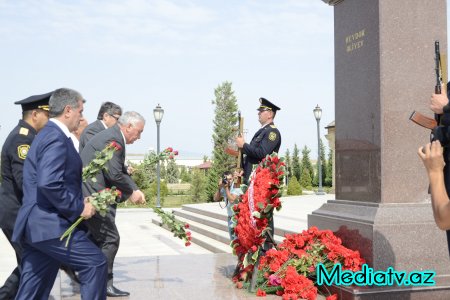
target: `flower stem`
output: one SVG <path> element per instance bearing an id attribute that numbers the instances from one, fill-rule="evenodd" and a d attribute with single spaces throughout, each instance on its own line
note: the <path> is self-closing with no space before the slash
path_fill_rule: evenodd
<path id="1" fill-rule="evenodd" d="M 65 246 L 67 247 L 72 233 L 77 226 L 84 220 L 84 218 L 80 216 L 75 223 L 74 223 L 64 232 L 60 238 L 60 241 L 67 237 L 66 245 Z"/>

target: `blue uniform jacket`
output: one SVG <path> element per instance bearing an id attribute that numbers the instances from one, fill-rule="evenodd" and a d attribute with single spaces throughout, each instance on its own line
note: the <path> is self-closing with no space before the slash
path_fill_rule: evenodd
<path id="1" fill-rule="evenodd" d="M 80 216 L 84 208 L 81 184 L 81 173 L 82 165 L 81 160 L 70 138 L 53 122 L 49 121 L 36 137 L 31 146 L 24 164 L 23 175 L 23 200 L 16 221 L 12 240 L 16 242 L 26 241 L 34 243 L 60 237 L 65 230 Z"/>

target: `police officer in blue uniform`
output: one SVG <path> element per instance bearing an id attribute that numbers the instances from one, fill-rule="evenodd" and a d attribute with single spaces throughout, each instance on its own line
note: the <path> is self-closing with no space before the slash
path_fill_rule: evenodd
<path id="1" fill-rule="evenodd" d="M 255 134 L 250 143 L 246 143 L 242 136 L 236 137 L 236 143 L 239 148 L 242 148 L 243 157 L 244 183 L 248 185 L 249 178 L 253 170 L 253 166 L 258 164 L 265 156 L 274 152 L 278 152 L 281 144 L 281 134 L 274 124 L 273 120 L 274 120 L 276 113 L 280 108 L 265 98 L 259 98 L 260 104 L 258 110 L 258 115 L 261 128 Z"/>
<path id="2" fill-rule="evenodd" d="M 20 270 L 19 268 L 23 252 L 23 248 L 19 245 L 11 242 L 12 233 L 19 208 L 22 204 L 22 195 L 23 197 L 22 182 L 23 166 L 27 153 L 34 138 L 39 131 L 44 127 L 48 120 L 49 116 L 48 114 L 49 108 L 48 102 L 52 92 L 44 94 L 32 96 L 14 103 L 22 106 L 22 118 L 14 129 L 10 133 L 4 143 L 1 153 L 1 167 L 2 183 L 0 189 L 0 227 L 15 251 L 18 265 L 7 279 L 4 284 L 0 289 L 0 299 L 14 299 L 18 290 L 20 275 Z"/>

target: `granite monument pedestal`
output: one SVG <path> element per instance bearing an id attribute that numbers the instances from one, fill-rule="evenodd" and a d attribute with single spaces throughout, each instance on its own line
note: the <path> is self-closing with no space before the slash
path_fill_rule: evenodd
<path id="1" fill-rule="evenodd" d="M 333 290 L 343 299 L 450 299 L 450 260 L 445 232 L 438 229 L 433 218 L 429 196 L 427 192 L 428 185 L 426 173 L 417 155 L 417 148 L 429 141 L 429 132 L 409 121 L 410 113 L 415 110 L 432 117 L 428 104 L 435 85 L 434 68 L 434 41 L 440 40 L 442 55 L 446 55 L 446 0 L 322 0 L 334 7 L 335 46 L 336 200 L 331 200 L 308 216 L 308 225 L 333 230 L 343 241 L 344 245 L 359 250 L 369 266 L 376 270 L 386 271 L 388 267 L 407 272 L 428 270 L 436 272 L 436 286 L 380 286 L 354 287 L 334 286 Z"/>

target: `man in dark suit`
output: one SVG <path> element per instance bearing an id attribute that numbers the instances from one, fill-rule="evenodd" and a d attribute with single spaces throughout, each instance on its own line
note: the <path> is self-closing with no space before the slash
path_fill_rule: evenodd
<path id="1" fill-rule="evenodd" d="M 279 131 L 273 123 L 276 113 L 280 108 L 264 98 L 259 98 L 260 104 L 258 112 L 259 121 L 262 127 L 256 132 L 250 143 L 251 144 L 245 142 L 244 137 L 240 136 L 236 138 L 236 143 L 239 148 L 242 148 L 243 158 L 244 179 L 244 183 L 248 185 L 249 178 L 253 170 L 253 166 L 259 164 L 259 162 L 269 154 L 273 152 L 278 152 L 281 144 L 281 135 Z"/>
<path id="2" fill-rule="evenodd" d="M 0 227 L 8 240 L 16 252 L 17 266 L 0 289 L 0 299 L 15 299 L 19 285 L 20 273 L 20 266 L 23 250 L 21 246 L 11 242 L 12 234 L 18 211 L 22 203 L 23 190 L 22 189 L 23 165 L 30 146 L 37 133 L 44 127 L 48 120 L 48 102 L 52 92 L 44 94 L 32 96 L 14 103 L 22 105 L 22 118 L 19 123 L 10 133 L 4 143 L 1 154 L 1 167 L 2 183 L 0 187 Z"/>
<path id="3" fill-rule="evenodd" d="M 88 125 L 82 133 L 79 140 L 79 152 L 81 153 L 82 150 L 87 143 L 94 135 L 103 130 L 111 127 L 116 124 L 118 120 L 122 114 L 122 110 L 120 106 L 111 102 L 104 102 L 101 106 L 96 121 Z"/>
<path id="4" fill-rule="evenodd" d="M 78 272 L 81 285 L 81 299 L 106 299 L 106 284 L 107 268 L 105 256 L 88 238 L 83 230 L 77 229 L 72 233 L 69 245 L 65 246 L 66 241 L 60 241 L 60 237 L 80 216 L 86 219 L 91 218 L 95 213 L 95 208 L 83 196 L 81 186 L 81 177 L 82 163 L 70 137 L 70 132 L 76 130 L 82 118 L 83 105 L 84 101 L 80 93 L 70 89 L 63 88 L 54 91 L 49 101 L 49 109 L 50 120 L 33 141 L 24 164 L 23 175 L 23 203 L 18 213 L 13 233 L 12 242 L 21 243 L 24 250 L 21 266 L 22 270 L 19 289 L 16 299 L 20 300 L 39 299 L 48 299 L 59 269 L 60 265 L 64 264 Z"/>
<path id="5" fill-rule="evenodd" d="M 143 117 L 136 112 L 125 112 L 119 119 L 117 124 L 109 128 L 98 133 L 90 139 L 83 149 L 80 154 L 84 166 L 88 165 L 90 161 L 94 159 L 97 151 L 100 151 L 112 142 L 116 142 L 121 148 L 115 152 L 112 158 L 107 164 L 107 170 L 99 173 L 95 182 L 90 180 L 83 183 L 83 192 L 85 196 L 102 190 L 114 186 L 122 192 L 121 202 L 129 199 L 134 203 L 145 203 L 145 196 L 138 188 L 128 173 L 124 165 L 125 159 L 125 144 L 131 144 L 139 138 L 144 129 L 145 121 Z M 106 216 L 96 215 L 86 222 L 87 226 L 92 237 L 96 244 L 101 248 L 107 259 L 108 265 L 108 272 L 107 295 L 110 297 L 117 297 L 128 296 L 129 292 L 119 290 L 113 284 L 113 268 L 114 260 L 118 250 L 120 242 L 120 238 L 118 230 L 115 223 L 116 205 L 109 207 L 109 211 Z"/>

